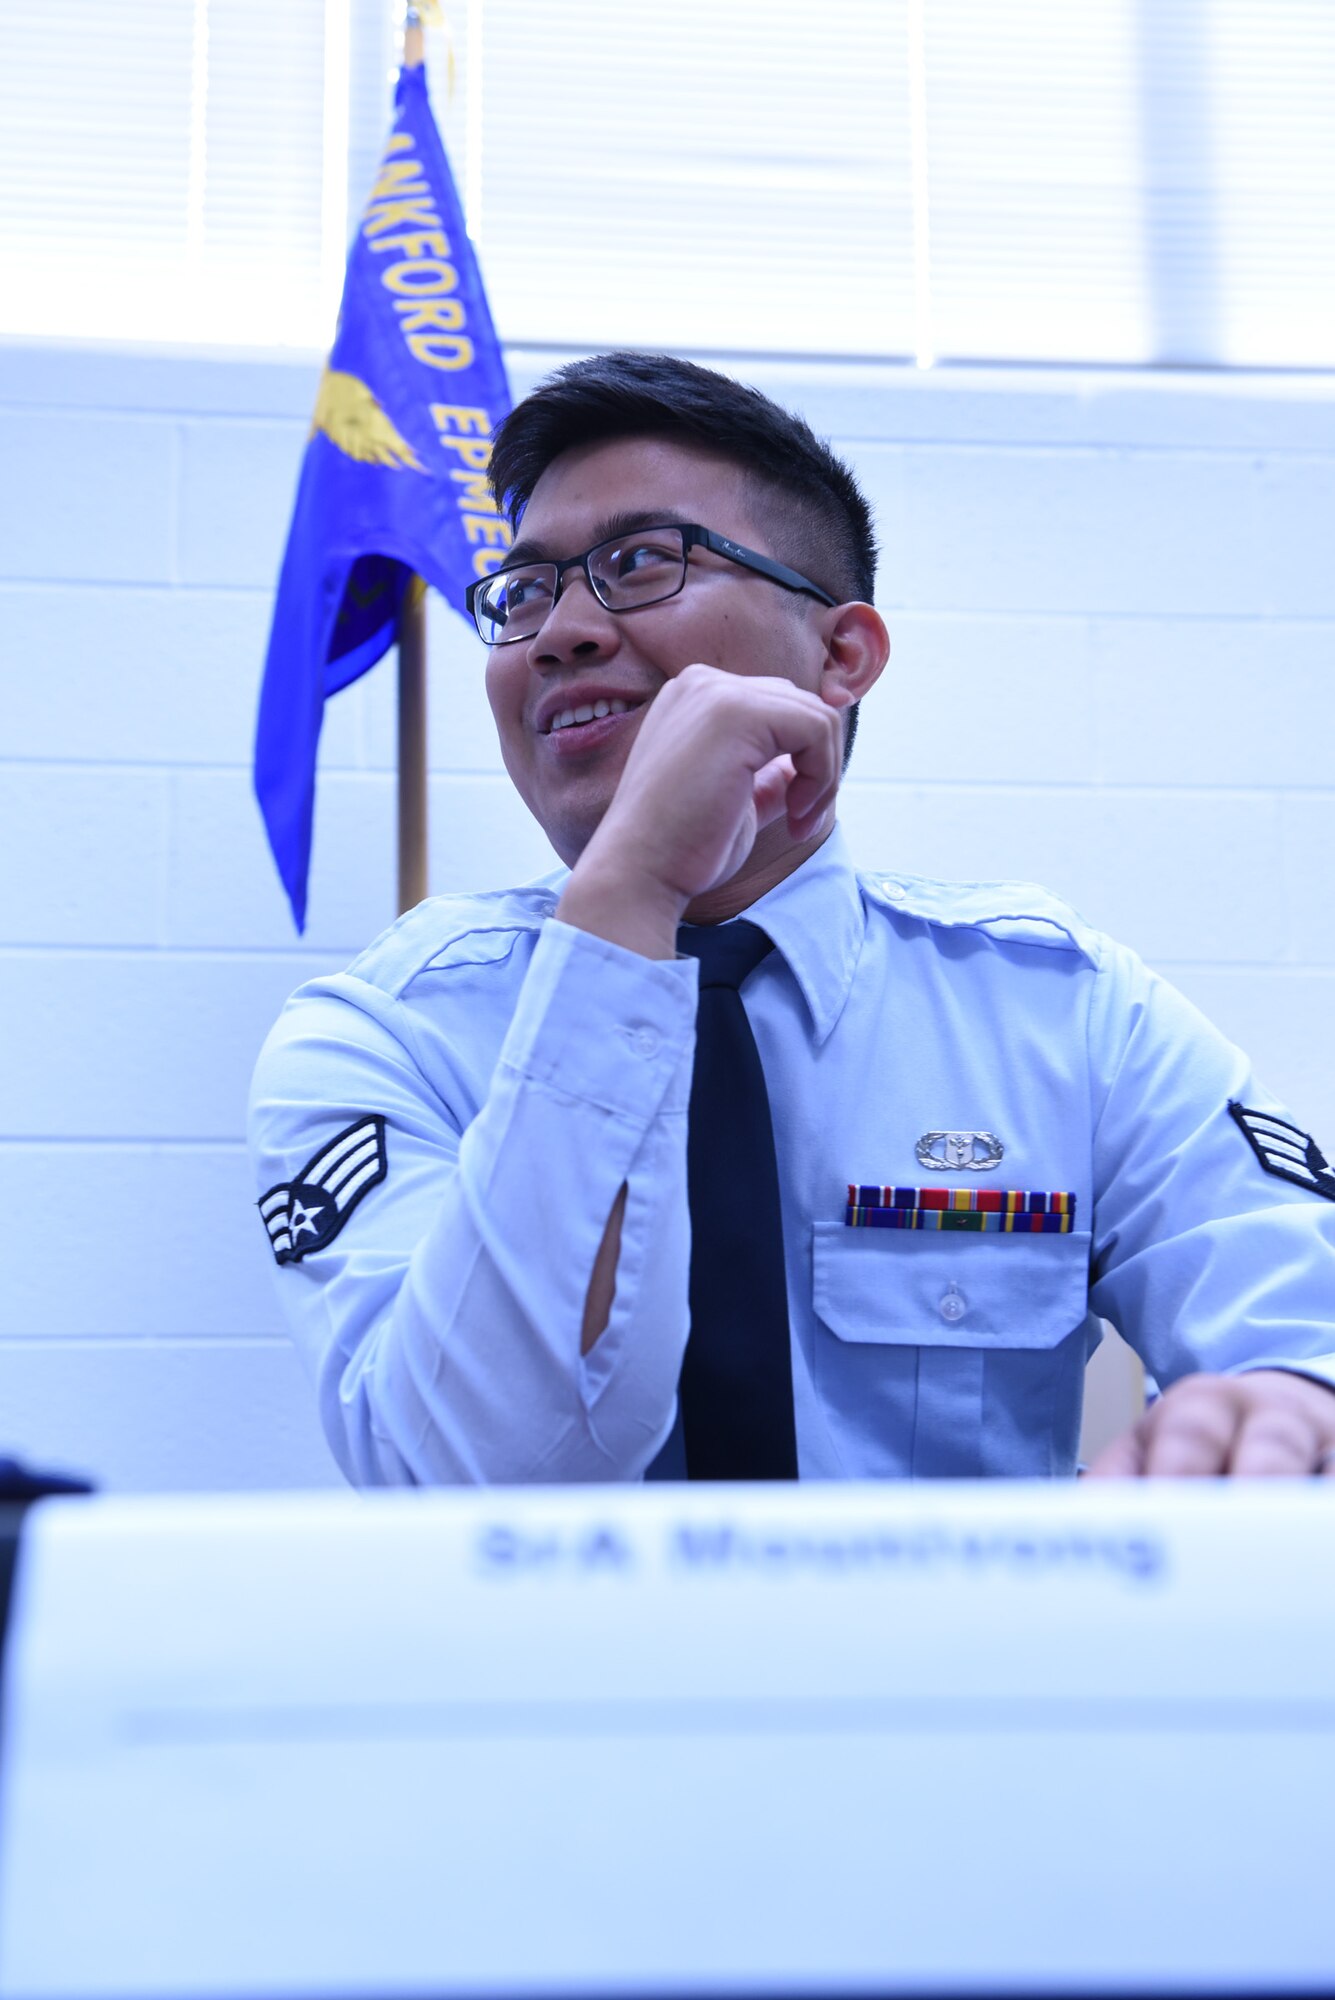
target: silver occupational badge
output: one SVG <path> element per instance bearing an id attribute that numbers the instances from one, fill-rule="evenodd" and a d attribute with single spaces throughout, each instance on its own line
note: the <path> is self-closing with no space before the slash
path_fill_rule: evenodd
<path id="1" fill-rule="evenodd" d="M 918 1162 L 928 1169 L 942 1171 L 974 1170 L 983 1171 L 999 1165 L 1005 1150 L 1001 1141 L 992 1133 L 981 1131 L 928 1131 L 918 1140 L 915 1151 Z"/>

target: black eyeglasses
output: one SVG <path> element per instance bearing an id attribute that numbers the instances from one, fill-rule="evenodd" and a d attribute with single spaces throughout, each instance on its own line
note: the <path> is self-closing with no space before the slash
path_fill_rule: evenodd
<path id="1" fill-rule="evenodd" d="M 491 647 L 531 639 L 544 622 L 560 594 L 565 573 L 573 567 L 582 570 L 594 594 L 607 609 L 620 613 L 659 603 L 679 593 L 685 585 L 689 550 L 699 545 L 786 588 L 832 606 L 838 601 L 798 572 L 699 525 L 669 524 L 644 528 L 601 542 L 582 554 L 559 561 L 530 562 L 499 570 L 469 586 L 464 599 L 481 638 Z"/>

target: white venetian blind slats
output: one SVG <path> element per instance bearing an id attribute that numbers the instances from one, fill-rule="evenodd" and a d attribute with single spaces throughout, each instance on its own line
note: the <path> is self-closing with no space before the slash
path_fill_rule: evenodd
<path id="1" fill-rule="evenodd" d="M 323 53 L 325 10 L 322 0 L 209 0 L 208 97 L 203 259 L 208 298 L 213 314 L 226 313 L 240 286 L 266 296 L 252 301 L 275 328 L 318 322 L 323 243 Z M 268 59 L 257 65 L 254 51 L 263 45 Z"/>
<path id="2" fill-rule="evenodd" d="M 442 0 L 454 48 L 455 92 L 447 89 L 444 35 L 428 35 L 434 100 L 481 251 L 495 318 L 509 343 L 579 347 L 621 343 L 701 351 L 955 360 L 1335 367 L 1335 3 L 1313 0 L 823 0 L 682 0 L 652 11 L 605 0 Z M 69 0 L 56 19 L 10 6 L 0 17 L 0 332 L 323 347 L 330 337 L 351 204 L 363 199 L 389 114 L 390 0 Z"/>
<path id="3" fill-rule="evenodd" d="M 635 9 L 611 0 L 555 9 L 541 0 L 510 0 L 485 12 L 482 129 L 482 229 L 488 286 L 506 337 L 522 341 L 877 353 L 903 351 L 911 338 L 912 269 L 905 26 L 903 1 L 830 0 L 818 13 L 800 0 L 680 0 L 670 9 Z"/>
<path id="4" fill-rule="evenodd" d="M 1267 0 L 1264 8 L 1234 0 L 1213 0 L 1204 98 L 1214 218 L 1211 235 L 1217 319 L 1208 360 L 1234 365 L 1335 366 L 1335 8 L 1326 0 Z"/>
<path id="5" fill-rule="evenodd" d="M 84 303 L 80 317 L 89 333 L 98 330 L 92 271 L 112 256 L 136 265 L 162 243 L 184 249 L 185 209 L 182 193 L 190 165 L 190 12 L 165 0 L 145 0 L 128 26 L 91 0 L 71 0 L 57 24 L 36 9 L 7 10 L 0 37 L 0 239 L 3 243 L 4 317 L 12 331 L 46 310 L 31 294 L 41 285 Z"/>
<path id="6" fill-rule="evenodd" d="M 215 342 L 321 340 L 321 247 L 323 80 L 326 0 L 121 0 L 70 0 L 54 15 L 8 7 L 0 24 L 0 329 L 10 333 Z"/>
<path id="7" fill-rule="evenodd" d="M 1082 361 L 1144 358 L 1144 299 L 1135 49 L 1130 9 L 1119 0 L 1016 0 L 1001 9 L 987 0 L 927 0 L 924 8 L 933 343 L 937 356 Z"/>

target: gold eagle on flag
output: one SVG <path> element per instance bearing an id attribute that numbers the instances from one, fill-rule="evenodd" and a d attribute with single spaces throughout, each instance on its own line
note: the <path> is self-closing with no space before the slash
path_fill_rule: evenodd
<path id="1" fill-rule="evenodd" d="M 424 473 L 425 468 L 366 383 L 353 375 L 326 367 L 320 380 L 310 433 L 323 432 L 340 451 L 357 461 L 396 470 L 411 469 Z"/>

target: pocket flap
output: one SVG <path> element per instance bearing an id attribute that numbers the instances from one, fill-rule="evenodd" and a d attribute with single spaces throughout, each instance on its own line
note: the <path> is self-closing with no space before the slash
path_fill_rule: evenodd
<path id="1" fill-rule="evenodd" d="M 824 1221 L 815 1223 L 813 1301 L 816 1316 L 842 1341 L 938 1347 L 1045 1349 L 1054 1347 L 1084 1321 L 1088 1313 L 1089 1233 L 1013 1234 L 859 1230 Z"/>

